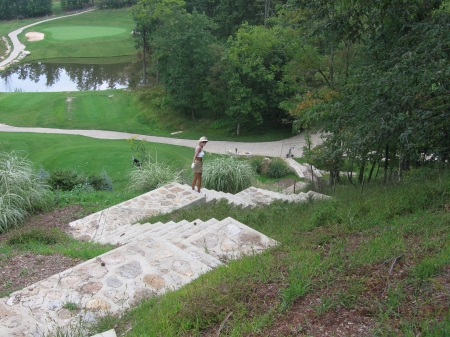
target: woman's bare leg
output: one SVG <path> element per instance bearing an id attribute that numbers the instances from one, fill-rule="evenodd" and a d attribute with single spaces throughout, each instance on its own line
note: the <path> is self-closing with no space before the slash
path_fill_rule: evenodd
<path id="1" fill-rule="evenodd" d="M 202 175 L 201 173 L 199 173 L 195 175 L 198 175 L 197 180 L 197 185 L 198 191 L 200 194 L 201 186 L 202 179 Z"/>
<path id="2" fill-rule="evenodd" d="M 197 182 L 198 178 L 197 173 L 194 173 L 194 176 L 192 184 L 192 190 L 195 190 L 195 186 Z"/>

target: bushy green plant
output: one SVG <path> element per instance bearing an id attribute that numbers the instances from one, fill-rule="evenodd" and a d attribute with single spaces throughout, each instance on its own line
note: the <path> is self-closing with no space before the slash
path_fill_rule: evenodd
<path id="1" fill-rule="evenodd" d="M 249 163 L 255 172 L 259 174 L 261 173 L 261 165 L 264 159 L 264 156 L 253 156 L 249 159 Z"/>
<path id="2" fill-rule="evenodd" d="M 73 189 L 77 185 L 83 184 L 84 177 L 79 175 L 78 175 L 76 171 L 68 170 L 55 170 L 51 172 L 49 180 L 49 185 L 55 190 L 59 189 L 65 191 L 69 191 Z"/>
<path id="3" fill-rule="evenodd" d="M 223 118 L 224 119 L 219 119 L 213 122 L 209 125 L 209 128 L 214 130 L 218 130 L 233 131 L 235 127 L 235 125 L 233 121 L 229 119 Z"/>
<path id="4" fill-rule="evenodd" d="M 229 193 L 237 193 L 251 186 L 255 173 L 248 160 L 239 159 L 227 156 L 222 156 L 206 162 L 204 166 L 202 176 L 203 184 L 206 188 Z"/>
<path id="5" fill-rule="evenodd" d="M 113 184 L 111 179 L 104 170 L 100 175 L 96 174 L 93 174 L 88 177 L 88 184 L 92 186 L 94 190 L 100 191 L 101 190 L 108 191 L 112 191 L 113 189 Z"/>
<path id="6" fill-rule="evenodd" d="M 267 173 L 269 177 L 276 178 L 280 178 L 285 176 L 289 174 L 290 173 L 290 169 L 287 163 L 283 159 L 279 158 L 274 158 L 271 162 L 269 166 L 268 171 Z"/>
<path id="7" fill-rule="evenodd" d="M 150 157 L 145 161 L 143 161 L 141 167 L 134 168 L 127 174 L 130 179 L 127 189 L 129 191 L 149 191 L 173 182 L 181 182 L 181 171 L 177 171 L 166 162 L 160 162 L 156 159 Z"/>
<path id="8" fill-rule="evenodd" d="M 33 172 L 31 162 L 24 158 L 19 156 L 14 152 L 0 152 L 0 233 L 9 227 L 19 223 L 32 211 L 43 209 L 51 203 L 53 194 L 37 175 Z"/>
<path id="9" fill-rule="evenodd" d="M 113 191 L 113 184 L 111 179 L 104 170 L 101 174 L 93 174 L 87 177 L 83 174 L 79 174 L 75 171 L 67 170 L 54 170 L 50 175 L 48 179 L 49 184 L 54 190 L 71 191 L 77 191 L 90 192 L 95 190 L 100 191 L 98 190 Z"/>

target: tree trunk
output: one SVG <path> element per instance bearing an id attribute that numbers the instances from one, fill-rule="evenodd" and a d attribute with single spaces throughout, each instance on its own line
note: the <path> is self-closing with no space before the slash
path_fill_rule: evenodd
<path id="1" fill-rule="evenodd" d="M 360 166 L 360 170 L 358 178 L 358 180 L 361 184 L 362 183 L 364 178 L 364 174 L 366 163 L 366 159 L 364 158 L 363 157 L 362 162 Z"/>
<path id="2" fill-rule="evenodd" d="M 376 160 L 374 160 L 372 164 L 372 166 L 370 170 L 368 178 L 367 183 L 370 183 L 373 172 L 376 164 Z"/>
<path id="3" fill-rule="evenodd" d="M 267 19 L 269 18 L 270 4 L 270 0 L 265 0 L 265 4 L 264 19 L 264 27 L 267 28 Z"/>
<path id="4" fill-rule="evenodd" d="M 387 182 L 388 166 L 389 150 L 388 145 L 386 145 L 385 151 L 385 155 L 384 172 L 384 181 L 382 182 L 386 183 Z"/>
<path id="5" fill-rule="evenodd" d="M 237 127 L 237 136 L 239 136 L 240 132 L 240 122 L 238 122 Z"/>
<path id="6" fill-rule="evenodd" d="M 146 28 L 144 25 L 144 29 L 142 33 L 143 37 L 143 83 L 145 86 L 146 82 L 146 33 Z"/>
<path id="7" fill-rule="evenodd" d="M 334 45 L 332 41 L 331 43 L 330 60 L 330 78 L 331 90 L 334 90 Z"/>
<path id="8" fill-rule="evenodd" d="M 191 112 L 193 121 L 195 121 L 194 109 L 192 108 L 191 107 Z"/>
<path id="9" fill-rule="evenodd" d="M 156 71 L 156 82 L 159 86 L 159 66 L 158 68 L 159 64 L 159 59 L 157 59 L 156 62 L 157 66 Z"/>

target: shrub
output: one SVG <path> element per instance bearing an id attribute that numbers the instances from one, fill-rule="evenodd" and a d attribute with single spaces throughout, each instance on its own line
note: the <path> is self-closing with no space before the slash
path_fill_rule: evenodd
<path id="1" fill-rule="evenodd" d="M 128 174 L 130 181 L 127 187 L 127 191 L 149 191 L 173 182 L 181 182 L 181 175 L 182 171 L 177 171 L 168 164 L 164 162 L 159 162 L 150 157 L 147 160 L 143 161 L 141 167 L 132 169 Z"/>
<path id="2" fill-rule="evenodd" d="M 284 177 L 290 173 L 290 169 L 287 163 L 283 159 L 279 158 L 274 158 L 271 162 L 267 173 L 269 177 L 276 178 Z"/>
<path id="3" fill-rule="evenodd" d="M 111 179 L 104 170 L 101 174 L 93 174 L 87 177 L 83 174 L 77 174 L 76 171 L 64 170 L 54 170 L 50 175 L 48 179 L 49 184 L 54 190 L 71 191 L 92 192 L 90 191 L 98 190 L 113 191 L 113 184 Z"/>
<path id="4" fill-rule="evenodd" d="M 249 159 L 249 163 L 255 172 L 259 174 L 261 173 L 261 165 L 264 159 L 264 157 L 262 156 L 254 156 Z"/>
<path id="5" fill-rule="evenodd" d="M 217 130 L 234 131 L 235 127 L 235 125 L 233 121 L 229 119 L 223 118 L 224 119 L 219 119 L 211 123 L 209 127 L 210 129 Z"/>
<path id="6" fill-rule="evenodd" d="M 104 170 L 100 175 L 96 174 L 90 175 L 88 178 L 88 184 L 92 186 L 94 190 L 100 191 L 101 190 L 108 191 L 112 191 L 113 189 L 113 184 L 111 179 Z"/>
<path id="7" fill-rule="evenodd" d="M 69 191 L 73 189 L 77 185 L 83 184 L 84 180 L 84 177 L 77 174 L 76 171 L 66 170 L 56 170 L 51 172 L 49 180 L 49 185 L 55 190 L 59 189 L 65 191 Z"/>
<path id="8" fill-rule="evenodd" d="M 0 232 L 4 231 L 8 228 L 19 223 L 31 212 L 46 208 L 52 201 L 53 194 L 37 175 L 32 170 L 31 162 L 24 158 L 20 157 L 13 152 L 0 152 Z"/>
<path id="9" fill-rule="evenodd" d="M 238 159 L 233 157 L 223 156 L 212 160 L 205 163 L 202 176 L 204 186 L 207 188 L 230 193 L 237 193 L 251 186 L 255 173 L 248 160 Z"/>

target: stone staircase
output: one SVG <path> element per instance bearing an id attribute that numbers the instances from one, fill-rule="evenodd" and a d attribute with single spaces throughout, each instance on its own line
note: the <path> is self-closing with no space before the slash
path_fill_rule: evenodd
<path id="1" fill-rule="evenodd" d="M 308 164 L 303 164 L 299 163 L 292 158 L 285 158 L 285 160 L 290 167 L 293 172 L 295 172 L 298 177 L 307 179 L 307 180 L 311 181 L 313 176 L 315 180 L 320 177 L 322 177 L 322 175 L 321 171 L 316 168 L 315 167 Z"/>
<path id="2" fill-rule="evenodd" d="M 137 222 L 153 215 L 225 198 L 235 206 L 249 208 L 270 203 L 277 199 L 296 202 L 327 197 L 316 193 L 310 192 L 297 195 L 286 195 L 252 187 L 235 195 L 209 190 L 202 190 L 206 195 L 192 191 L 190 186 L 173 183 L 71 223 L 73 236 L 79 239 L 119 245 L 116 249 L 13 293 L 7 298 L 0 299 L 0 336 L 42 336 L 59 329 L 64 332 L 80 322 L 87 323 L 95 321 L 97 316 L 105 313 L 118 314 L 135 305 L 145 298 L 160 295 L 169 290 L 175 290 L 230 260 L 258 253 L 277 244 L 274 240 L 231 218 L 202 220 L 144 224 Z"/>

